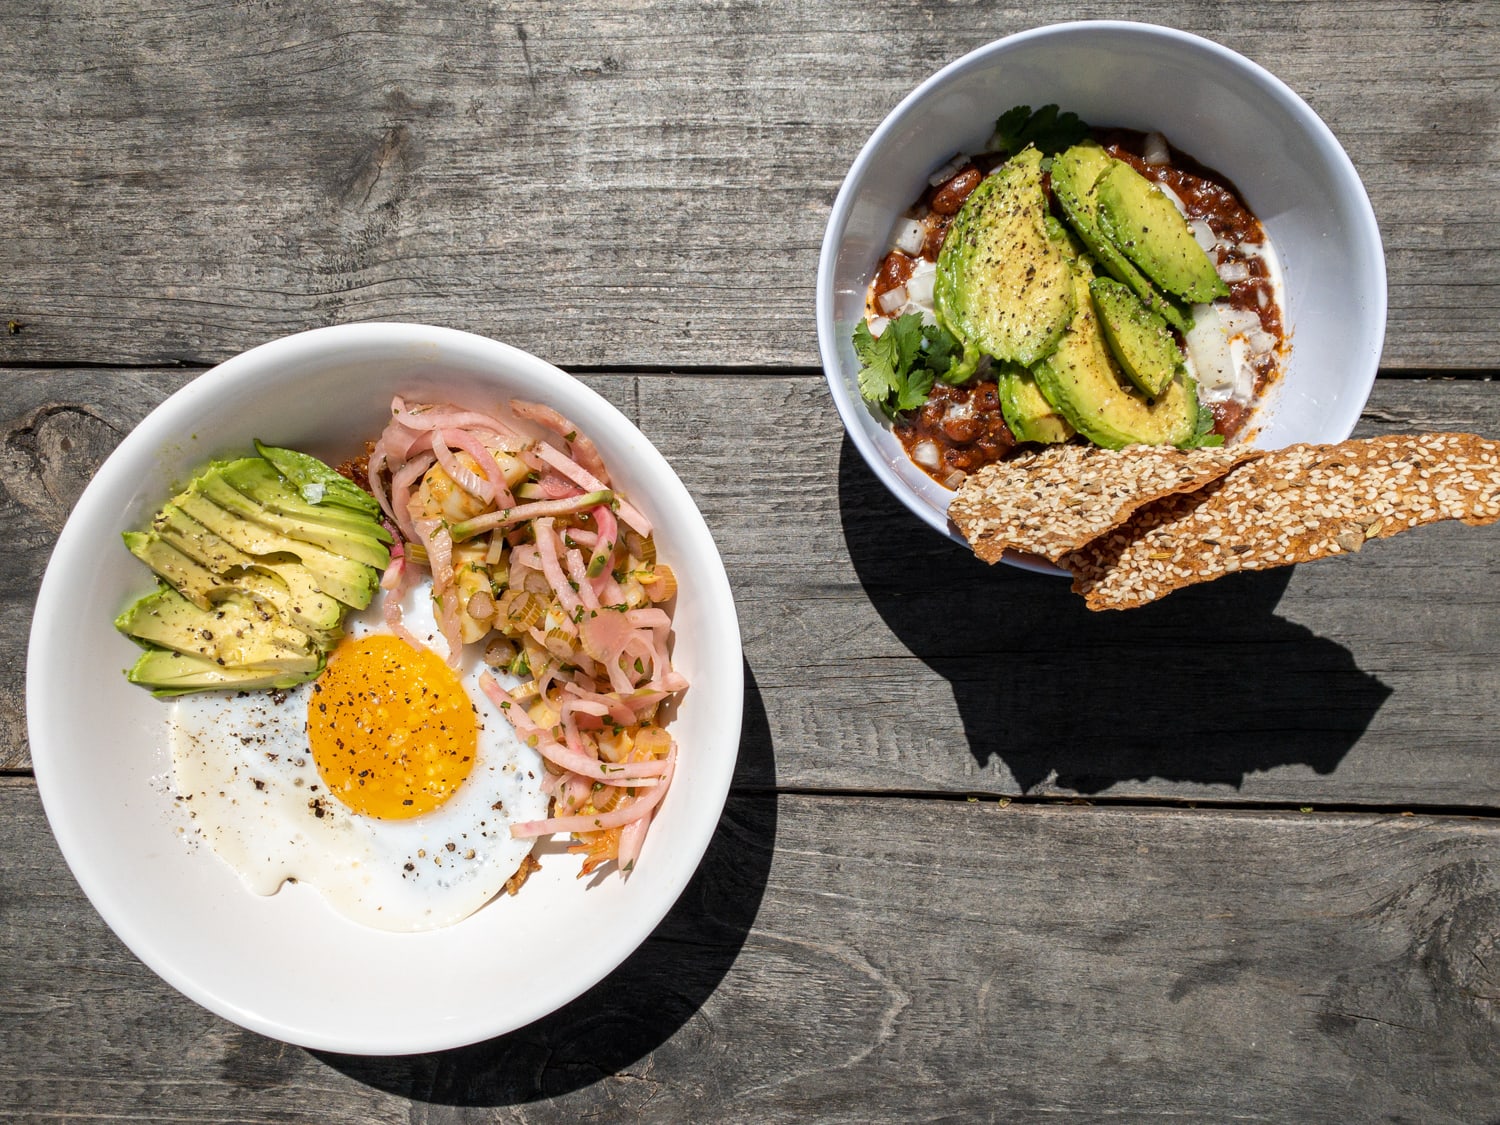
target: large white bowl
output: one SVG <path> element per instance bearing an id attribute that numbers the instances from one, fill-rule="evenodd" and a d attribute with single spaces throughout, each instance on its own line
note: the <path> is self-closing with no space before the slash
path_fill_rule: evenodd
<path id="1" fill-rule="evenodd" d="M 850 335 L 864 312 L 866 289 L 898 219 L 927 186 L 927 176 L 958 152 L 980 149 L 999 115 L 1016 104 L 1057 104 L 1092 125 L 1161 131 L 1174 146 L 1230 179 L 1268 231 L 1284 269 L 1292 352 L 1282 383 L 1253 419 L 1256 445 L 1271 449 L 1302 441 L 1339 441 L 1351 433 L 1375 378 L 1386 326 L 1386 279 L 1382 244 L 1372 208 L 1352 163 L 1326 125 L 1296 94 L 1262 67 L 1211 41 L 1169 28 L 1117 21 L 1086 21 L 1048 26 L 999 39 L 964 56 L 925 80 L 886 117 L 857 156 L 834 203 L 822 248 L 816 290 L 818 336 L 826 378 L 849 435 L 876 475 L 915 515 L 962 543 L 946 512 L 952 494 L 913 465 L 881 416 L 861 400 Z M 1055 569 L 1010 557 L 1032 569 Z"/>
<path id="2" fill-rule="evenodd" d="M 685 887 L 715 831 L 737 755 L 743 688 L 740 637 L 728 580 L 709 532 L 684 486 L 647 439 L 604 399 L 557 368 L 505 344 L 461 332 L 417 325 L 365 324 L 320 329 L 268 343 L 222 363 L 169 398 L 125 439 L 88 486 L 60 536 L 43 582 L 30 639 L 26 700 L 32 758 L 48 820 L 76 879 L 106 922 L 144 963 L 193 1000 L 245 1028 L 308 1047 L 363 1054 L 412 1053 L 468 1044 L 525 1025 L 571 1000 L 614 969 L 655 927 Z M 672 728 L 681 748 L 681 764 L 630 879 L 577 880 L 578 856 L 551 855 L 517 897 L 497 899 L 460 924 L 432 932 L 402 935 L 365 928 L 334 913 L 311 887 L 290 884 L 271 897 L 257 897 L 209 848 L 182 839 L 171 793 L 166 703 L 127 683 L 122 673 L 139 651 L 111 626 L 116 614 L 154 581 L 121 544 L 121 531 L 143 525 L 178 484 L 210 457 L 248 451 L 253 437 L 340 460 L 380 431 L 397 391 L 410 398 L 494 407 L 514 396 L 550 403 L 595 440 L 617 483 L 654 522 L 660 554 L 680 576 L 673 661 L 690 681 Z"/>

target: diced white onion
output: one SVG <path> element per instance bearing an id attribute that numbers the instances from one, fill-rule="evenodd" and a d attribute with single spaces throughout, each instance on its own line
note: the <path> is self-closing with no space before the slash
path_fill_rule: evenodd
<path id="1" fill-rule="evenodd" d="M 906 303 L 907 293 L 905 286 L 898 286 L 881 295 L 878 301 L 879 309 L 887 315 L 894 313 Z"/>
<path id="2" fill-rule="evenodd" d="M 930 441 L 921 441 L 912 449 L 912 457 L 915 462 L 927 468 L 934 469 L 938 468 L 940 464 L 940 455 L 936 444 Z"/>
<path id="3" fill-rule="evenodd" d="M 1163 183 L 1158 183 L 1157 186 L 1161 191 L 1173 204 L 1176 209 L 1186 218 L 1187 214 L 1187 207 L 1181 198 L 1170 187 Z"/>
<path id="4" fill-rule="evenodd" d="M 965 165 L 966 161 L 962 155 L 955 157 L 930 175 L 928 179 L 929 186 L 936 186 L 945 182 L 950 179 Z"/>
<path id="5" fill-rule="evenodd" d="M 1268 353 L 1275 347 L 1276 341 L 1275 336 L 1262 330 L 1258 329 L 1249 334 L 1246 338 L 1248 349 L 1252 355 L 1257 356 Z"/>
<path id="6" fill-rule="evenodd" d="M 1249 279 L 1250 275 L 1248 264 L 1242 261 L 1231 261 L 1218 264 L 1217 271 L 1221 279 L 1227 283 L 1245 281 Z"/>
<path id="7" fill-rule="evenodd" d="M 1152 131 L 1146 134 L 1143 143 L 1143 158 L 1146 163 L 1152 165 L 1163 165 L 1169 163 L 1170 157 L 1167 143 L 1165 138 L 1161 133 Z"/>
<path id="8" fill-rule="evenodd" d="M 898 223 L 892 235 L 890 247 L 912 256 L 920 252 L 926 238 L 926 229 L 923 223 L 914 219 L 906 219 Z"/>
<path id="9" fill-rule="evenodd" d="M 950 490 L 956 491 L 963 485 L 967 478 L 967 473 L 961 470 L 956 470 L 943 481 L 944 486 Z"/>
<path id="10" fill-rule="evenodd" d="M 869 319 L 868 324 L 868 329 L 872 335 L 878 338 L 883 332 L 889 323 L 889 320 L 885 317 L 874 317 Z"/>
<path id="11" fill-rule="evenodd" d="M 1202 219 L 1192 219 L 1189 224 L 1190 229 L 1195 239 L 1204 251 L 1211 254 L 1215 249 L 1216 237 L 1207 222 Z"/>
<path id="12" fill-rule="evenodd" d="M 1197 304 L 1192 307 L 1193 327 L 1185 335 L 1185 342 L 1200 394 L 1205 401 L 1218 402 L 1226 401 L 1233 395 L 1236 383 L 1236 370 L 1226 334 L 1220 320 L 1218 310 L 1212 304 Z"/>
<path id="13" fill-rule="evenodd" d="M 933 294 L 936 276 L 936 263 L 922 258 L 915 266 L 906 283 L 907 296 L 910 303 L 923 308 L 931 308 L 933 304 Z"/>
<path id="14" fill-rule="evenodd" d="M 1224 304 L 1214 306 L 1221 327 L 1225 335 L 1229 337 L 1246 334 L 1261 329 L 1261 321 L 1256 313 Z"/>

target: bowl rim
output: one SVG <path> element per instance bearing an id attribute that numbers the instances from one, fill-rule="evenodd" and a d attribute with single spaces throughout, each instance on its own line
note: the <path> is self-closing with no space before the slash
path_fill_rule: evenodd
<path id="1" fill-rule="evenodd" d="M 1161 38 L 1215 57 L 1221 64 L 1241 71 L 1260 83 L 1280 106 L 1313 137 L 1349 190 L 1359 228 L 1351 234 L 1357 244 L 1375 246 L 1369 283 L 1374 302 L 1371 319 L 1379 326 L 1367 366 L 1351 384 L 1358 392 L 1333 426 L 1342 441 L 1352 432 L 1378 373 L 1388 316 L 1387 267 L 1377 220 L 1367 191 L 1350 157 L 1327 124 L 1291 87 L 1259 63 L 1212 39 L 1165 25 L 1130 20 L 1086 19 L 1048 24 L 1016 32 L 981 45 L 947 63 L 919 83 L 888 112 L 862 146 L 842 182 L 831 209 L 821 245 L 815 291 L 815 318 L 823 372 L 845 431 L 873 473 L 914 516 L 967 550 L 970 544 L 952 522 L 902 480 L 861 423 L 870 414 L 863 400 L 852 394 L 841 372 L 834 320 L 834 277 L 839 249 L 856 199 L 856 191 L 887 137 L 903 126 L 908 115 L 935 89 L 992 58 L 1038 41 L 1084 34 L 1113 33 L 1145 39 Z M 1043 560 L 1007 551 L 1001 560 L 1009 565 L 1037 573 L 1065 575 L 1066 571 Z"/>
<path id="2" fill-rule="evenodd" d="M 696 873 L 718 828 L 738 758 L 744 700 L 743 649 L 737 612 L 724 563 L 700 509 L 670 464 L 627 416 L 591 387 L 556 366 L 504 342 L 460 330 L 410 322 L 373 321 L 326 326 L 287 335 L 254 346 L 210 368 L 164 399 L 109 454 L 73 506 L 44 572 L 30 629 L 25 680 L 26 718 L 34 777 L 47 821 L 67 866 L 92 906 L 122 943 L 144 964 L 185 997 L 231 1022 L 267 1036 L 308 1048 L 367 1055 L 396 1055 L 456 1048 L 518 1029 L 571 1002 L 618 968 L 656 929 Z M 50 683 L 67 672 L 58 666 L 62 651 L 61 633 L 46 622 L 64 619 L 68 596 L 59 562 L 97 545 L 98 529 L 109 513 L 99 505 L 111 480 L 180 433 L 183 412 L 202 417 L 229 385 L 272 364 L 295 363 L 300 352 L 374 341 L 476 349 L 494 367 L 505 366 L 513 381 L 529 371 L 562 381 L 631 438 L 632 454 L 647 461 L 639 475 L 650 480 L 657 507 L 678 507 L 683 528 L 706 564 L 694 579 L 719 633 L 705 642 L 714 659 L 718 693 L 737 704 L 715 720 L 715 753 L 704 758 L 706 811 L 686 823 L 693 830 L 675 844 L 660 887 L 616 929 L 608 954 L 530 1007 L 484 1009 L 411 1029 L 395 1016 L 384 1027 L 334 1030 L 301 1026 L 258 1010 L 252 1011 L 198 981 L 159 950 L 157 933 L 140 912 L 122 905 L 128 896 L 107 882 L 95 857 L 99 846 L 67 799 L 66 752 L 54 717 L 39 710 Z M 395 940 L 423 938 L 438 931 L 391 935 Z"/>

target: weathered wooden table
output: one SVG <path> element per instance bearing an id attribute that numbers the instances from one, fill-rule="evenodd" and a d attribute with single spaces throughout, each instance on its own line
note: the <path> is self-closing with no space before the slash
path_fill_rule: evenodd
<path id="1" fill-rule="evenodd" d="M 1500 33 L 1494 0 L 1131 4 L 772 3 L 228 3 L 192 6 L 0 2 L 0 325 L 5 437 L 0 458 L 0 1118 L 28 1120 L 1000 1120 L 1500 1121 L 1500 530 L 1438 526 L 1320 565 L 1226 580 L 1126 615 L 1088 615 L 1060 581 L 981 564 L 920 525 L 883 492 L 844 437 L 821 378 L 811 311 L 815 260 L 829 205 L 858 146 L 899 97 L 939 64 L 1001 34 L 1080 14 L 1148 19 L 1210 36 L 1270 67 L 1326 118 L 1364 176 L 1386 239 L 1391 305 L 1384 367 L 1360 430 L 1500 428 Z M 675 464 L 716 532 L 739 601 L 749 690 L 737 782 L 703 869 L 665 923 L 624 968 L 566 1009 L 502 1039 L 439 1055 L 394 1060 L 341 1057 L 288 1047 L 225 1024 L 171 990 L 126 952 L 85 901 L 54 847 L 29 769 L 22 681 L 33 599 L 53 538 L 92 469 L 155 403 L 213 363 L 273 336 L 327 323 L 380 317 L 453 325 L 508 340 L 576 372 L 627 412 Z"/>

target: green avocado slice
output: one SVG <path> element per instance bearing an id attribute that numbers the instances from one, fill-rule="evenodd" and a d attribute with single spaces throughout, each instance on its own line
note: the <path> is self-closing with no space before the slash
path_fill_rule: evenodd
<path id="1" fill-rule="evenodd" d="M 1112 279 L 1095 277 L 1090 283 L 1090 291 L 1107 344 L 1121 369 L 1144 394 L 1153 399 L 1160 395 L 1174 377 L 1185 369 L 1181 347 L 1163 319 L 1151 312 L 1128 287 Z"/>
<path id="2" fill-rule="evenodd" d="M 368 521 L 362 531 L 354 531 L 295 516 L 284 516 L 238 490 L 216 470 L 211 469 L 193 481 L 190 490 L 240 520 L 252 522 L 289 539 L 317 546 L 341 556 L 383 570 L 390 562 L 389 549 L 368 529 L 372 527 L 388 535 L 379 524 Z"/>
<path id="3" fill-rule="evenodd" d="M 1157 289 L 1153 284 L 1105 235 L 1100 227 L 1094 187 L 1101 174 L 1117 161 L 1095 142 L 1089 141 L 1072 146 L 1054 160 L 1050 174 L 1051 188 L 1070 225 L 1095 259 L 1111 276 L 1128 286 L 1149 309 L 1183 332 L 1189 331 L 1193 323 L 1190 314 Z"/>
<path id="4" fill-rule="evenodd" d="M 966 200 L 950 227 L 937 263 L 934 298 L 938 319 L 964 344 L 964 356 L 946 378 L 957 383 L 977 368 L 981 354 L 1028 366 L 1052 352 L 1072 318 L 1076 302 L 1065 244 L 1053 237 L 1046 227 L 1047 202 L 1042 183 L 1042 155 L 1029 147 L 984 179 Z"/>
<path id="5" fill-rule="evenodd" d="M 1160 188 L 1124 161 L 1112 160 L 1095 183 L 1100 230 L 1144 273 L 1165 290 L 1193 303 L 1207 302 L 1230 293 L 1214 265 L 1192 234 L 1186 220 Z"/>
<path id="6" fill-rule="evenodd" d="M 372 537 L 383 543 L 391 543 L 391 532 L 375 517 L 329 501 L 310 502 L 282 476 L 270 462 L 260 456 L 215 463 L 209 469 L 245 496 L 278 515 L 344 531 L 354 536 Z"/>
<path id="7" fill-rule="evenodd" d="M 206 690 L 256 690 L 289 688 L 314 678 L 321 672 L 324 662 L 321 656 L 311 671 L 289 671 L 285 669 L 253 666 L 221 666 L 211 659 L 164 649 L 148 649 L 127 672 L 129 682 L 149 688 L 156 697 L 164 698 Z"/>
<path id="8" fill-rule="evenodd" d="M 1199 409 L 1194 382 L 1186 375 L 1176 376 L 1153 402 L 1144 397 L 1117 369 L 1097 320 L 1089 293 L 1090 269 L 1081 262 L 1073 279 L 1079 293 L 1076 315 L 1057 351 L 1033 368 L 1038 387 L 1044 396 L 1077 431 L 1097 445 L 1115 450 L 1132 444 L 1179 445 L 1191 441 L 1196 432 Z"/>
<path id="9" fill-rule="evenodd" d="M 373 567 L 335 553 L 323 547 L 286 537 L 254 521 L 241 518 L 219 507 L 206 497 L 186 491 L 176 498 L 176 505 L 185 515 L 199 523 L 242 555 L 277 558 L 294 557 L 310 572 L 318 589 L 356 610 L 369 605 L 378 581 L 378 571 Z"/>
<path id="10" fill-rule="evenodd" d="M 1068 441 L 1076 432 L 1065 418 L 1049 403 L 1038 387 L 1032 373 L 1027 369 L 1008 364 L 997 376 L 997 392 L 1003 416 L 1012 433 L 1018 441 L 1050 444 Z"/>
<path id="11" fill-rule="evenodd" d="M 254 666 L 291 674 L 312 672 L 319 666 L 321 656 L 306 633 L 283 621 L 275 611 L 248 598 L 229 598 L 204 611 L 172 588 L 166 585 L 134 602 L 114 622 L 120 631 L 145 644 L 202 657 L 223 666 Z"/>
<path id="12" fill-rule="evenodd" d="M 268 446 L 257 439 L 254 443 L 257 452 L 297 489 L 302 498 L 310 503 L 322 506 L 331 505 L 342 507 L 378 520 L 382 513 L 374 497 L 318 459 L 295 450 Z"/>

